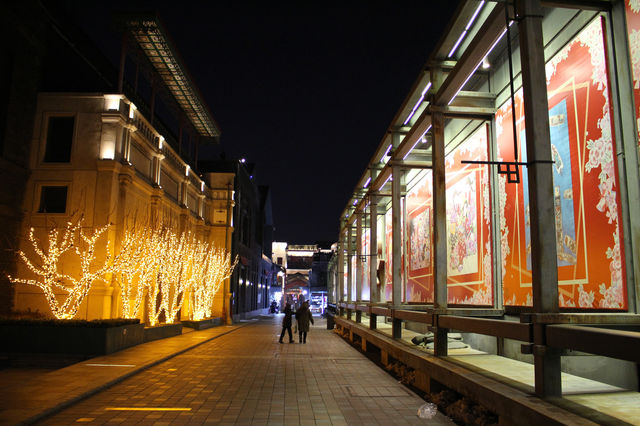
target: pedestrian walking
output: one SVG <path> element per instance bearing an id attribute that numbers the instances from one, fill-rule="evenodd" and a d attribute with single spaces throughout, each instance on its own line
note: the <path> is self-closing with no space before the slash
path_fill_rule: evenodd
<path id="1" fill-rule="evenodd" d="M 280 344 L 284 343 L 283 338 L 285 334 L 285 331 L 287 331 L 289 336 L 289 343 L 294 343 L 294 339 L 293 339 L 291 327 L 292 327 L 292 315 L 293 315 L 290 302 L 287 302 L 283 311 L 284 313 L 284 317 L 282 323 L 282 329 L 279 341 Z"/>
<path id="2" fill-rule="evenodd" d="M 306 343 L 307 334 L 310 328 L 310 323 L 313 324 L 314 323 L 313 319 L 312 314 L 309 308 L 309 302 L 305 301 L 300 308 L 296 312 L 297 325 L 299 334 L 299 343 L 307 344 Z"/>

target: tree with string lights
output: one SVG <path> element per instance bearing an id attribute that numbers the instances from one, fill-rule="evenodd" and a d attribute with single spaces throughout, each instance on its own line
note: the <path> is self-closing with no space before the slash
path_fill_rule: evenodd
<path id="1" fill-rule="evenodd" d="M 105 260 L 98 260 L 96 253 L 99 241 L 110 225 L 93 229 L 89 234 L 82 229 L 82 217 L 74 222 L 68 222 L 63 229 L 52 226 L 48 232 L 48 243 L 45 247 L 35 236 L 35 230 L 31 227 L 28 238 L 36 255 L 31 258 L 22 250 L 18 251 L 19 256 L 27 267 L 35 277 L 30 279 L 7 276 L 13 284 L 23 284 L 35 286 L 41 289 L 54 316 L 59 319 L 71 319 L 75 317 L 81 304 L 87 296 L 94 282 L 100 280 L 104 280 L 105 275 L 113 271 L 113 264 L 107 239 Z M 80 268 L 76 274 L 71 275 L 62 272 L 62 265 L 74 254 L 79 260 Z M 61 293 L 67 293 L 62 304 L 58 299 Z"/>

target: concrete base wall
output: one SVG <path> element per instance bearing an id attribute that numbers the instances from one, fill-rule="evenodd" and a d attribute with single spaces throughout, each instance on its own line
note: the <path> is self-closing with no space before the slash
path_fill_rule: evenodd
<path id="1" fill-rule="evenodd" d="M 29 353 L 48 353 L 90 355 L 100 355 L 109 354 L 144 342 L 144 324 L 134 324 L 116 327 L 90 327 L 38 326 L 0 325 L 0 345 L 7 351 Z"/>
<path id="2" fill-rule="evenodd" d="M 197 330 L 202 330 L 216 326 L 222 325 L 223 319 L 219 317 L 214 317 L 216 318 L 212 318 L 201 320 L 182 320 L 181 322 L 183 326 Z"/>
<path id="3" fill-rule="evenodd" d="M 144 328 L 144 342 L 148 342 L 152 341 L 166 338 L 171 337 L 182 334 L 182 324 L 176 323 L 178 324 L 162 324 L 157 326 Z"/>

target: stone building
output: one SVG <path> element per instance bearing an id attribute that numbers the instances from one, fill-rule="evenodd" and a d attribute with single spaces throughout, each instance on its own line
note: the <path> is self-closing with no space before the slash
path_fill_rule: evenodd
<path id="1" fill-rule="evenodd" d="M 235 230 L 230 241 L 232 255 L 238 258 L 238 263 L 230 282 L 230 294 L 233 318 L 240 319 L 263 313 L 269 304 L 269 292 L 272 284 L 276 283 L 278 270 L 273 268 L 271 257 L 273 229 L 273 222 L 270 191 L 268 187 L 256 185 L 253 177 L 254 164 L 248 163 L 243 159 L 237 160 L 216 160 L 200 162 L 200 169 L 205 175 L 209 172 L 219 175 L 224 174 L 231 176 L 229 187 L 234 195 L 234 206 L 232 214 L 232 221 Z"/>
<path id="2" fill-rule="evenodd" d="M 233 173 L 199 173 L 197 167 L 198 144 L 218 142 L 220 130 L 185 69 L 159 20 L 154 15 L 123 20 L 124 41 L 119 72 L 53 7 L 50 11 L 38 2 L 11 3 L 2 5 L 10 29 L 3 42 L 9 44 L 7 68 L 13 77 L 4 81 L 11 95 L 3 111 L 3 174 L 14 170 L 14 178 L 3 180 L 2 203 L 10 202 L 12 207 L 3 209 L 3 226 L 8 235 L 11 252 L 19 248 L 27 253 L 32 249 L 26 237 L 32 227 L 37 238 L 46 240 L 47 231 L 82 217 L 82 226 L 86 233 L 110 224 L 106 237 L 109 243 L 96 251 L 97 259 L 104 259 L 108 251 L 118 250 L 124 232 L 131 227 L 161 224 L 177 232 L 189 231 L 201 241 L 231 250 L 233 195 Z M 108 278 L 94 284 L 78 313 L 77 318 L 110 318 L 120 316 L 122 303 L 117 285 Z M 43 293 L 36 286 L 16 285 L 11 295 L 3 282 L 3 303 L 16 311 L 49 312 Z M 228 281 L 214 302 L 214 315 L 230 318 Z M 15 257 L 4 262 L 4 270 L 14 276 L 29 276 L 29 271 Z M 73 273 L 79 266 L 78 261 L 67 260 L 60 267 L 67 273 Z M 144 79 L 152 82 L 150 94 L 142 94 L 138 87 Z M 186 293 L 181 318 L 188 318 L 192 312 Z M 164 124 L 169 120 L 180 124 L 174 129 Z M 127 80 L 127 75 L 136 75 L 133 82 Z M 165 116 L 157 115 L 161 106 Z"/>

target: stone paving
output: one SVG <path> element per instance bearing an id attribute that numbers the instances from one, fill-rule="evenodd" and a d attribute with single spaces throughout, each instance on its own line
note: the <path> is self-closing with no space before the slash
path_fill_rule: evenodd
<path id="1" fill-rule="evenodd" d="M 182 424 L 329 425 L 376 425 L 412 424 L 453 425 L 451 421 L 440 413 L 434 419 L 424 420 L 417 417 L 417 411 L 424 401 L 331 331 L 326 330 L 325 322 L 317 318 L 305 344 L 278 344 L 280 317 L 255 321 L 140 372 L 43 420 L 40 424 L 56 425 L 85 423 L 94 424 L 140 424 L 159 425 Z"/>

